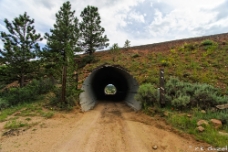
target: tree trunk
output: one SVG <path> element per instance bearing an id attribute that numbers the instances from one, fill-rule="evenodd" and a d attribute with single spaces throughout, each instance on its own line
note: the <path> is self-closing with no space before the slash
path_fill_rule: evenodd
<path id="1" fill-rule="evenodd" d="M 78 89 L 78 74 L 76 74 L 76 79 L 75 77 L 76 85 L 76 89 Z"/>
<path id="2" fill-rule="evenodd" d="M 21 89 L 24 85 L 24 81 L 25 77 L 24 79 L 24 74 L 21 74 L 20 81 L 19 79 L 20 83 L 20 87 Z"/>
<path id="3" fill-rule="evenodd" d="M 55 83 L 55 79 L 53 75 L 49 76 L 51 77 L 50 79 L 51 81 L 51 83 L 54 87 Z"/>
<path id="4" fill-rule="evenodd" d="M 63 66 L 62 75 L 62 90 L 61 99 L 62 103 L 67 103 L 66 100 L 66 79 L 67 67 L 65 66 Z"/>

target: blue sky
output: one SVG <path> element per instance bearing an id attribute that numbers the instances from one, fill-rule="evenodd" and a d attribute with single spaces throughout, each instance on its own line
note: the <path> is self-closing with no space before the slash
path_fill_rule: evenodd
<path id="1" fill-rule="evenodd" d="M 105 33 L 109 39 L 110 46 L 115 43 L 122 47 L 126 39 L 130 40 L 132 46 L 148 44 L 184 38 L 223 33 L 228 32 L 228 0 L 171 0 L 82 0 L 70 0 L 72 5 L 72 9 L 76 11 L 76 16 L 80 19 L 80 12 L 88 5 L 90 5 L 98 7 L 101 18 L 101 24 L 105 29 Z M 55 15 L 65 1 L 63 0 L 0 0 L 0 31 L 7 31 L 3 20 L 6 18 L 11 21 L 20 14 L 27 12 L 29 16 L 35 20 L 35 29 L 42 35 L 50 30 L 55 22 Z M 45 39 L 41 43 L 45 46 Z M 0 48 L 4 47 L 0 41 Z"/>

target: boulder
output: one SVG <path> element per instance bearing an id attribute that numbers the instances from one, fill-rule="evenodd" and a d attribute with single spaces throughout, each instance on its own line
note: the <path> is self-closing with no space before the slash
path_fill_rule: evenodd
<path id="1" fill-rule="evenodd" d="M 200 126 L 199 125 L 196 129 L 200 132 L 202 132 L 206 129 L 204 127 Z"/>
<path id="2" fill-rule="evenodd" d="M 211 119 L 210 122 L 216 129 L 218 129 L 222 127 L 222 122 L 220 120 L 216 119 Z"/>
<path id="3" fill-rule="evenodd" d="M 213 107 L 209 110 L 212 112 L 216 112 L 218 109 L 214 107 Z"/>
<path id="4" fill-rule="evenodd" d="M 171 114 L 169 112 L 165 111 L 164 114 L 165 117 L 167 117 Z"/>
<path id="5" fill-rule="evenodd" d="M 187 117 L 190 118 L 193 116 L 191 114 L 187 114 Z"/>
<path id="6" fill-rule="evenodd" d="M 159 149 L 158 148 L 158 147 L 159 146 L 155 145 L 151 147 L 155 150 Z"/>
<path id="7" fill-rule="evenodd" d="M 219 134 L 223 136 L 227 136 L 228 138 L 228 133 L 223 132 L 219 132 Z"/>
<path id="8" fill-rule="evenodd" d="M 208 121 L 204 120 L 200 120 L 197 122 L 197 126 L 208 125 Z"/>
<path id="9" fill-rule="evenodd" d="M 201 110 L 201 113 L 206 114 L 206 111 L 205 110 Z"/>

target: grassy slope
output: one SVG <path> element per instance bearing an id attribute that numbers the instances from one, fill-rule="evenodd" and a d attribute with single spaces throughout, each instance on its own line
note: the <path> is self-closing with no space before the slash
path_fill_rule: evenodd
<path id="1" fill-rule="evenodd" d="M 201 41 L 200 43 L 194 43 L 186 44 L 172 49 L 159 52 L 155 52 L 147 50 L 119 50 L 118 52 L 112 53 L 109 51 L 95 53 L 95 56 L 98 62 L 89 64 L 81 70 L 80 77 L 81 83 L 90 72 L 98 66 L 106 63 L 120 65 L 125 68 L 135 77 L 139 84 L 147 82 L 158 84 L 159 72 L 160 67 L 165 69 L 165 77 L 167 78 L 170 76 L 176 76 L 185 81 L 194 82 L 207 83 L 222 89 L 224 93 L 228 93 L 228 87 L 227 89 L 228 79 L 228 42 L 224 42 L 213 44 L 214 45 L 203 46 Z"/>
<path id="2" fill-rule="evenodd" d="M 106 63 L 111 64 L 119 65 L 125 68 L 135 77 L 139 84 L 149 82 L 157 85 L 159 80 L 159 69 L 164 67 L 165 71 L 165 76 L 167 80 L 171 76 L 176 76 L 185 81 L 192 82 L 207 83 L 212 85 L 221 89 L 223 93 L 228 95 L 228 87 L 227 89 L 228 81 L 228 41 L 226 42 L 223 41 L 209 45 L 202 45 L 202 42 L 185 44 L 169 50 L 164 50 L 159 52 L 155 52 L 147 50 L 141 50 L 143 51 L 135 50 L 120 50 L 117 52 L 113 53 L 109 51 L 95 53 L 95 56 L 98 62 L 90 64 L 81 69 L 80 79 L 82 84 L 83 81 L 90 72 L 98 66 Z M 203 140 L 213 145 L 222 147 L 227 145 L 228 137 L 225 137 L 218 134 L 218 130 L 216 130 L 212 127 L 207 127 L 205 132 L 199 133 L 195 128 L 197 127 L 196 122 L 201 119 L 210 120 L 203 117 L 199 116 L 200 112 L 196 112 L 192 111 L 188 111 L 186 115 L 181 112 L 181 113 L 173 111 L 167 119 L 167 121 L 175 127 L 183 131 L 194 135 L 196 139 Z M 227 125 L 224 125 L 220 130 L 227 132 Z M 185 116 L 189 113 L 195 116 L 192 119 Z M 208 113 L 207 115 L 212 117 L 214 116 Z M 171 109 L 162 109 L 166 111 Z"/>

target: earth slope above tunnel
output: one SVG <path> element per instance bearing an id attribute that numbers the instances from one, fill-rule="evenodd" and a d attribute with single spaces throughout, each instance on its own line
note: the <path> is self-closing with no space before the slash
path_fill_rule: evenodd
<path id="1" fill-rule="evenodd" d="M 117 65 L 102 65 L 93 70 L 92 72 L 85 80 L 82 87 L 83 92 L 80 95 L 80 103 L 83 111 L 87 111 L 91 109 L 95 106 L 96 102 L 100 100 L 107 100 L 115 102 L 116 101 L 124 101 L 128 105 L 134 109 L 136 110 L 140 110 L 141 108 L 141 104 L 137 101 L 134 98 L 135 93 L 136 94 L 138 87 L 137 81 L 122 67 Z M 108 84 L 113 84 L 116 88 L 117 91 L 115 95 L 110 96 L 105 94 L 104 89 Z"/>

